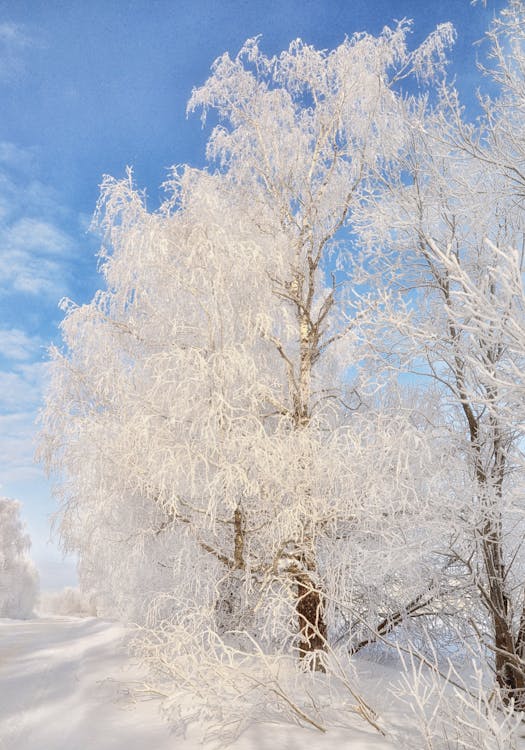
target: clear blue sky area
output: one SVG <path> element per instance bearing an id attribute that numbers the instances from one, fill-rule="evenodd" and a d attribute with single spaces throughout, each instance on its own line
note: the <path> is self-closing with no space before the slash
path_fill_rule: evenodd
<path id="1" fill-rule="evenodd" d="M 193 86 L 204 83 L 213 60 L 227 49 L 234 55 L 248 37 L 262 34 L 262 48 L 269 54 L 280 52 L 297 36 L 323 50 L 333 48 L 354 31 L 379 32 L 384 25 L 406 17 L 414 19 L 414 46 L 439 23 L 452 20 L 459 34 L 450 65 L 465 101 L 474 110 L 476 87 L 483 83 L 476 68 L 476 55 L 483 55 L 483 46 L 474 46 L 504 2 L 495 0 L 474 7 L 466 0 L 235 0 L 0 0 L 0 88 L 2 104 L 0 119 L 0 494 L 21 499 L 44 589 L 74 582 L 74 562 L 63 560 L 49 539 L 49 516 L 55 508 L 41 469 L 33 463 L 34 420 L 38 411 L 45 378 L 46 347 L 58 339 L 59 299 L 66 295 L 81 303 L 90 300 L 99 283 L 96 273 L 96 239 L 87 232 L 103 173 L 122 176 L 127 165 L 133 166 L 138 184 L 147 189 L 150 205 L 157 206 L 168 166 L 183 163 L 204 165 L 204 145 L 209 131 L 202 131 L 198 116 L 186 120 L 185 107 Z"/>

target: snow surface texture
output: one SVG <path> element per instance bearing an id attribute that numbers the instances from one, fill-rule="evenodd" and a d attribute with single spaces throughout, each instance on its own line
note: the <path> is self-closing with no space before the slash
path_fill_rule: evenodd
<path id="1" fill-rule="evenodd" d="M 94 619 L 60 618 L 45 618 L 20 622 L 0 620 L 0 750 L 118 750 L 123 747 L 127 750 L 163 750 L 174 746 L 167 725 L 163 723 L 153 702 L 134 707 L 129 703 L 126 685 L 136 677 L 128 669 L 122 639 L 124 631 L 121 627 Z"/>
<path id="2" fill-rule="evenodd" d="M 169 750 L 196 750 L 203 747 L 189 735 L 186 739 L 174 736 L 159 713 L 159 703 L 155 700 L 133 701 L 131 689 L 141 675 L 126 656 L 123 638 L 125 631 L 121 626 L 92 618 L 50 617 L 19 622 L 5 619 L 0 621 L 0 750 Z M 340 750 L 347 747 L 353 750 L 394 750 L 395 746 L 378 735 L 371 734 L 364 723 L 360 728 L 348 726 L 334 728 L 325 735 L 317 734 L 312 730 L 291 726 L 260 725 L 251 727 L 233 746 L 232 750 L 298 750 L 308 746 L 309 750 Z"/>

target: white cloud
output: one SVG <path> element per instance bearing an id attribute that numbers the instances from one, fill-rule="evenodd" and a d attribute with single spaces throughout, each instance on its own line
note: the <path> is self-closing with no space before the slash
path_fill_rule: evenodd
<path id="1" fill-rule="evenodd" d="M 57 299 L 67 294 L 68 263 L 74 248 L 74 240 L 64 228 L 64 223 L 70 220 L 69 212 L 61 204 L 55 191 L 34 178 L 35 164 L 35 154 L 30 150 L 20 148 L 10 142 L 0 142 L 0 218 L 2 222 L 0 229 L 0 293 L 19 293 L 33 295 L 42 295 Z"/>
<path id="2" fill-rule="evenodd" d="M 0 328 L 0 356 L 17 361 L 33 359 L 40 351 L 42 344 L 41 338 L 36 337 L 32 337 L 22 330 L 14 328 Z"/>
<path id="3" fill-rule="evenodd" d="M 17 200 L 17 192 L 15 184 L 6 173 L 0 171 L 0 219 L 7 220 L 14 210 L 18 201 Z"/>
<path id="4" fill-rule="evenodd" d="M 46 363 L 40 362 L 17 367 L 9 371 L 0 371 L 0 413 L 14 413 L 22 409 L 36 409 L 42 399 L 46 370 Z"/>
<path id="5" fill-rule="evenodd" d="M 64 270 L 58 262 L 24 251 L 7 251 L 0 248 L 0 291 L 49 296 L 56 299 L 64 295 L 66 285 L 64 279 Z"/>
<path id="6" fill-rule="evenodd" d="M 74 242 L 68 231 L 77 219 L 64 205 L 55 190 L 37 179 L 38 159 L 35 151 L 20 148 L 14 144 L 0 141 L 0 296 L 5 298 L 3 318 L 0 322 L 0 483 L 7 485 L 18 482 L 32 482 L 43 474 L 33 461 L 35 428 L 34 421 L 41 403 L 46 379 L 47 364 L 43 362 L 45 337 L 56 332 L 45 317 L 56 311 L 58 299 L 68 294 L 74 265 Z M 0 58 L 3 43 L 12 31 L 0 24 Z M 40 336 L 33 336 L 24 328 L 27 324 L 33 332 L 38 325 Z"/>
<path id="7" fill-rule="evenodd" d="M 21 149 L 10 143 L 0 141 L 0 217 L 11 222 L 23 218 L 29 218 L 57 222 L 68 218 L 69 212 L 60 202 L 60 197 L 54 189 L 34 177 L 37 170 L 35 154 L 29 149 Z"/>
<path id="8" fill-rule="evenodd" d="M 24 171 L 27 175 L 33 169 L 35 162 L 35 155 L 32 149 L 22 148 L 10 142 L 0 141 L 0 164 L 16 170 Z"/>
<path id="9" fill-rule="evenodd" d="M 72 246 L 72 240 L 64 231 L 48 221 L 24 217 L 17 221 L 4 232 L 0 234 L 0 244 L 4 244 L 8 251 L 16 250 L 20 252 L 31 252 L 43 253 L 47 255 L 63 255 L 70 251 Z"/>

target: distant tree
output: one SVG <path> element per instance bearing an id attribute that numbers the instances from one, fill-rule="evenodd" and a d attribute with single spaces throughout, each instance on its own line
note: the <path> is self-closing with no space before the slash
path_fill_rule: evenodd
<path id="1" fill-rule="evenodd" d="M 30 560 L 28 554 L 31 544 L 29 536 L 25 533 L 19 517 L 20 503 L 6 498 L 0 498 L 0 617 L 19 618 L 31 617 L 38 592 L 38 577 L 34 566 Z"/>
<path id="2" fill-rule="evenodd" d="M 96 601 L 88 595 L 83 595 L 78 588 L 67 587 L 57 591 L 50 591 L 44 592 L 39 596 L 38 605 L 38 610 L 39 614 L 48 615 L 55 615 L 85 617 L 96 616 L 97 612 Z"/>

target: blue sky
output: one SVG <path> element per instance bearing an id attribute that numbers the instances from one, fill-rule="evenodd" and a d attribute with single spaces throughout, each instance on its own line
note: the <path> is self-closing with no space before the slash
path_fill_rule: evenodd
<path id="1" fill-rule="evenodd" d="M 35 422 L 45 384 L 46 347 L 58 341 L 59 299 L 65 295 L 80 303 L 89 301 L 99 284 L 96 271 L 97 239 L 87 232 L 103 173 L 122 177 L 127 164 L 133 166 L 137 183 L 146 189 L 151 207 L 158 205 L 168 166 L 182 163 L 203 166 L 206 136 L 196 116 L 186 119 L 185 108 L 193 86 L 203 83 L 215 58 L 226 50 L 235 54 L 247 37 L 262 34 L 262 48 L 269 54 L 279 52 L 298 36 L 319 48 L 332 48 L 355 31 L 379 32 L 384 25 L 405 17 L 414 19 L 414 45 L 442 21 L 453 21 L 459 37 L 452 55 L 452 69 L 465 100 L 470 103 L 480 80 L 474 58 L 484 50 L 472 45 L 481 38 L 493 14 L 503 8 L 504 0 L 487 0 L 486 8 L 463 0 L 179 0 L 0 0 L 0 94 L 3 105 L 0 117 L 0 495 L 21 499 L 44 589 L 75 583 L 74 560 L 64 560 L 50 539 L 49 518 L 54 509 L 49 484 L 33 461 Z"/>

